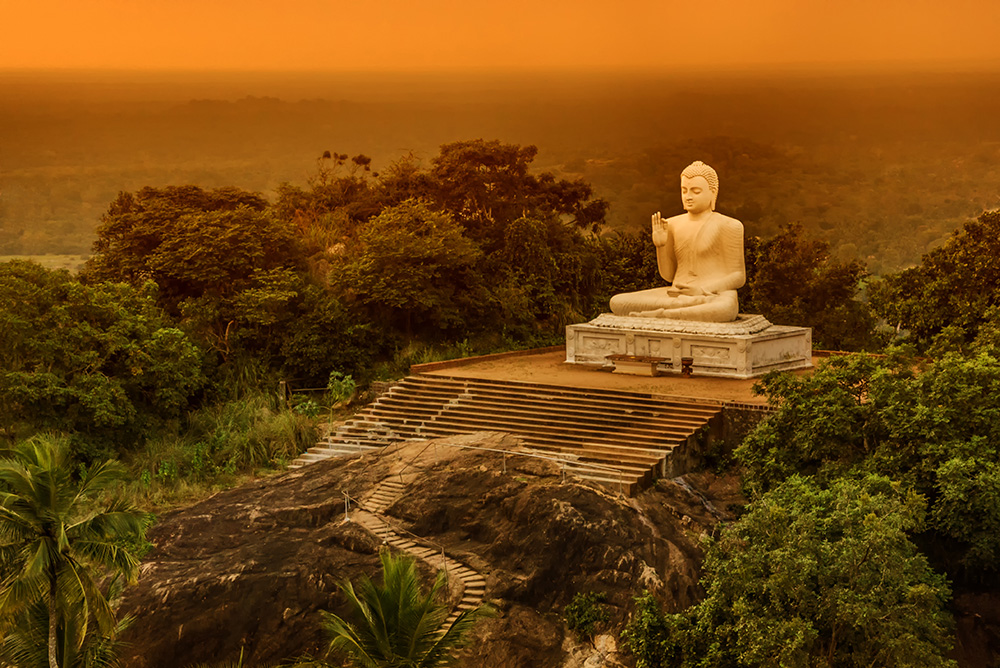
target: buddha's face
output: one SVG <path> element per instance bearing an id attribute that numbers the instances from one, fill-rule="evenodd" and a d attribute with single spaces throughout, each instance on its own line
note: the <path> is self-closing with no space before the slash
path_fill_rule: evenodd
<path id="1" fill-rule="evenodd" d="M 681 191 L 682 201 L 684 208 L 688 213 L 697 214 L 710 210 L 712 206 L 714 195 L 706 179 L 701 176 L 691 177 L 681 176 Z"/>

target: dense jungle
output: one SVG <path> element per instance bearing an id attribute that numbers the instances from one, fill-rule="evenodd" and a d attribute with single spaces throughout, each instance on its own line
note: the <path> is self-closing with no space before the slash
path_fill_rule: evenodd
<path id="1" fill-rule="evenodd" d="M 659 281 L 647 228 L 649 212 L 676 208 L 676 174 L 694 158 L 715 165 L 722 179 L 719 210 L 745 221 L 747 280 L 740 307 L 779 323 L 813 327 L 814 347 L 837 352 L 809 376 L 767 375 L 758 390 L 775 409 L 731 451 L 713 452 L 700 483 L 711 498 L 717 479 L 729 479 L 723 513 L 706 516 L 664 481 L 636 504 L 645 522 L 661 527 L 656 545 L 644 544 L 634 508 L 589 488 L 556 488 L 550 471 L 528 468 L 509 480 L 489 476 L 480 461 L 439 469 L 400 516 L 447 542 L 457 532 L 477 538 L 480 557 L 498 568 L 493 612 L 471 665 L 532 665 L 533 653 L 498 639 L 533 627 L 546 665 L 566 665 L 564 638 L 586 646 L 599 631 L 619 639 L 624 666 L 995 666 L 1000 653 L 1000 502 L 1000 119 L 990 77 L 793 81 L 463 81 L 338 81 L 339 98 L 302 98 L 316 80 L 230 82 L 231 88 L 166 76 L 148 89 L 107 77 L 37 81 L 6 72 L 0 122 L 4 167 L 0 189 L 0 373 L 0 633 L 0 665 L 116 666 L 145 622 L 140 610 L 167 609 L 167 594 L 142 582 L 191 541 L 184 529 L 220 512 L 237 518 L 261 498 L 275 498 L 274 525 L 294 536 L 339 512 L 316 492 L 331 479 L 367 480 L 370 470 L 341 462 L 320 468 L 326 478 L 279 477 L 284 465 L 317 439 L 321 423 L 340 419 L 367 401 L 373 381 L 400 378 L 412 363 L 560 343 L 565 325 L 597 316 L 614 293 L 649 287 Z M 245 633 L 219 639 L 211 656 L 179 655 L 171 660 L 239 665 L 338 665 L 316 622 L 300 653 Z M 344 561 L 332 581 L 377 571 L 377 545 L 348 529 L 331 529 L 315 542 Z M 600 570 L 556 579 L 551 555 L 529 540 L 535 528 L 549 545 L 577 545 Z M 492 521 L 508 534 L 470 518 L 482 492 L 499 503 Z M 53 269 L 33 260 L 45 254 L 80 254 L 78 269 Z M 283 635 L 278 619 L 304 625 L 314 618 L 286 607 L 261 629 Z M 218 550 L 253 550 L 246 519 Z M 313 500 L 308 513 L 289 505 L 282 480 Z M 592 558 L 609 521 L 620 530 L 612 550 Z M 138 577 L 134 606 L 135 618 L 117 611 Z M 333 601 L 346 614 L 341 597 L 310 598 L 309 615 Z M 532 560 L 530 568 L 511 555 L 513 535 Z M 543 518 L 526 512 L 541 500 L 559 511 Z M 303 575 L 283 595 L 295 597 L 313 582 Z M 451 516 L 434 513 L 442 495 L 455 505 Z"/>

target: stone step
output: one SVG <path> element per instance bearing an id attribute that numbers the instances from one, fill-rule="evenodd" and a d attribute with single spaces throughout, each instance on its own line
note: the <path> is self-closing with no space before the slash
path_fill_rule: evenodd
<path id="1" fill-rule="evenodd" d="M 294 462 L 295 468 L 342 452 L 369 452 L 388 443 L 486 431 L 501 431 L 516 434 L 528 448 L 565 461 L 562 469 L 578 478 L 633 492 L 652 481 L 676 448 L 722 412 L 718 404 L 692 402 L 646 393 L 568 387 L 538 383 L 462 378 L 431 374 L 408 377 Z M 388 486 L 364 501 L 369 508 L 383 512 L 400 498 L 405 485 L 399 485 L 394 493 Z"/>
<path id="2" fill-rule="evenodd" d="M 557 447 L 560 455 L 567 454 L 572 454 L 578 459 L 585 457 L 595 462 L 608 461 L 616 464 L 622 461 L 622 457 L 615 453 L 602 454 L 601 452 L 588 453 L 580 446 L 568 447 L 561 443 Z M 420 426 L 420 433 L 429 438 L 434 437 L 467 434 L 487 429 L 472 427 L 453 428 L 445 425 L 435 424 L 427 426 Z M 538 439 L 530 435 L 519 432 L 513 432 L 523 437 L 525 444 L 533 448 L 544 449 L 551 439 Z M 644 468 L 651 468 L 657 464 L 650 458 L 648 466 L 643 464 Z M 664 447 L 664 456 L 668 455 L 671 448 Z M 623 467 L 628 468 L 628 465 L 623 463 Z"/>
<path id="3" fill-rule="evenodd" d="M 417 427 L 435 425 L 444 425 L 467 428 L 469 432 L 478 431 L 508 431 L 514 433 L 555 439 L 570 440 L 576 439 L 611 445 L 620 444 L 624 442 L 633 443 L 643 447 L 654 447 L 659 444 L 666 444 L 687 438 L 694 429 L 683 432 L 667 432 L 658 436 L 618 435 L 613 432 L 602 433 L 573 427 L 568 425 L 543 425 L 531 420 L 521 421 L 490 415 L 464 411 L 456 412 L 436 413 L 432 411 L 421 412 L 409 411 L 401 414 L 392 412 L 389 408 L 379 408 L 378 413 L 382 419 L 395 421 L 394 425 L 401 434 L 419 434 Z"/>
<path id="4" fill-rule="evenodd" d="M 574 420 L 555 420 L 510 412 L 488 410 L 474 406 L 449 407 L 444 409 L 407 405 L 396 405 L 382 404 L 372 408 L 372 415 L 383 421 L 390 422 L 402 437 L 415 425 L 426 422 L 442 422 L 493 425 L 498 428 L 515 428 L 543 435 L 561 435 L 606 442 L 610 444 L 625 442 L 654 447 L 662 443 L 684 439 L 702 427 L 701 423 L 679 426 L 657 426 L 647 429 L 617 428 L 605 425 L 599 427 Z M 362 436 L 356 432 L 356 438 Z"/>
<path id="5" fill-rule="evenodd" d="M 532 404 L 515 397 L 499 402 L 487 402 L 478 397 L 447 402 L 412 396 L 402 397 L 379 401 L 373 408 L 382 408 L 386 407 L 419 409 L 448 412 L 457 412 L 473 410 L 496 415 L 510 416 L 516 418 L 531 418 L 541 423 L 567 424 L 572 423 L 589 429 L 627 431 L 641 436 L 651 432 L 674 431 L 685 432 L 701 424 L 712 416 L 691 416 L 664 414 L 646 415 L 636 415 L 623 410 L 613 411 L 605 408 L 593 409 L 597 412 L 568 410 L 562 407 L 549 404 Z"/>
<path id="6" fill-rule="evenodd" d="M 652 465 L 660 461 L 671 453 L 678 443 L 662 443 L 653 447 L 616 443 L 596 443 L 592 441 L 581 441 L 574 439 L 562 440 L 531 435 L 526 441 L 536 448 L 556 452 L 561 452 L 570 454 L 585 451 L 613 461 L 627 461 L 645 465 Z M 459 429 L 450 431 L 441 435 L 464 433 L 471 433 L 475 429 Z M 421 432 L 426 431 L 430 428 L 421 424 Z"/>
<path id="7" fill-rule="evenodd" d="M 572 410 L 557 405 L 526 402 L 516 397 L 494 402 L 484 401 L 478 397 L 460 400 L 442 401 L 416 396 L 401 396 L 372 404 L 374 408 L 387 406 L 442 411 L 476 410 L 493 414 L 517 417 L 530 417 L 540 421 L 561 424 L 569 422 L 594 429 L 627 430 L 640 434 L 652 431 L 686 431 L 713 417 L 713 415 L 683 415 L 661 412 L 656 414 L 640 415 L 624 410 L 611 410 L 607 408 L 594 408 L 595 412 Z"/>
<path id="8" fill-rule="evenodd" d="M 612 437 L 613 433 L 600 435 L 604 439 L 599 443 L 592 440 L 587 440 L 588 446 L 598 446 L 611 451 L 617 450 L 624 452 L 642 452 L 649 455 L 668 453 L 678 443 L 688 438 L 686 433 L 683 437 L 669 438 L 663 438 L 654 442 L 640 443 L 626 439 L 621 439 L 617 441 Z M 401 440 L 419 440 L 420 436 L 414 436 L 418 429 L 429 425 L 425 415 L 416 416 L 407 414 L 403 412 L 386 412 L 382 409 L 376 409 L 386 416 L 382 419 L 393 420 L 400 430 Z M 534 436 L 540 440 L 548 440 L 554 443 L 561 443 L 567 441 L 577 443 L 580 438 L 560 438 L 561 430 L 556 430 L 547 437 L 541 433 Z M 356 438 L 363 438 L 365 425 L 362 423 L 358 425 Z M 467 428 L 463 433 L 470 433 Z"/>
<path id="9" fill-rule="evenodd" d="M 654 414 L 640 415 L 623 411 L 609 411 L 603 408 L 601 413 L 574 409 L 551 403 L 526 401 L 519 397 L 489 400 L 478 395 L 446 401 L 423 396 L 402 395 L 395 397 L 380 398 L 378 406 L 393 406 L 423 408 L 438 410 L 456 410 L 472 408 L 488 411 L 495 414 L 504 414 L 531 417 L 561 423 L 568 421 L 597 428 L 623 429 L 642 434 L 660 429 L 673 429 L 682 430 L 701 423 L 705 419 L 701 416 L 685 416 L 662 411 Z"/>
<path id="10" fill-rule="evenodd" d="M 364 444 L 324 442 L 316 446 L 309 448 L 306 453 L 328 457 L 360 454 L 378 449 L 378 446 Z"/>
<path id="11" fill-rule="evenodd" d="M 660 420 L 596 420 L 588 421 L 571 416 L 552 415 L 517 409 L 499 409 L 470 402 L 445 406 L 431 404 L 426 402 L 397 401 L 393 402 L 380 402 L 367 409 L 364 418 L 391 425 L 398 434 L 399 417 L 426 419 L 427 415 L 436 416 L 443 415 L 489 417 L 499 420 L 562 428 L 568 425 L 579 431 L 589 432 L 623 434 L 635 440 L 641 440 L 672 435 L 684 436 L 698 429 L 705 422 L 693 420 L 680 421 Z M 368 427 L 364 424 L 357 424 L 351 436 L 358 434 L 357 427 Z"/>
<path id="12" fill-rule="evenodd" d="M 703 403 L 648 393 L 596 388 L 576 388 L 558 385 L 512 381 L 452 377 L 434 374 L 424 374 L 406 377 L 395 389 L 399 391 L 416 386 L 433 387 L 459 392 L 490 392 L 498 394 L 515 394 L 523 396 L 536 395 L 549 402 L 565 400 L 577 405 L 627 405 L 632 411 L 650 407 L 656 408 L 665 407 L 713 414 L 719 410 L 718 405 L 713 402 Z"/>

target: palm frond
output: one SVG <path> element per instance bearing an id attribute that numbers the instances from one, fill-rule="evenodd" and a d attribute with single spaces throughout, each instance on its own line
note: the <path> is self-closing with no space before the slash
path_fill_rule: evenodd
<path id="1" fill-rule="evenodd" d="M 41 633 L 41 666 L 47 665 L 50 628 L 48 624 L 49 605 L 60 614 L 55 627 L 63 668 L 96 668 L 115 665 L 116 629 L 121 628 L 107 597 L 96 582 L 109 574 L 113 586 L 119 574 L 133 580 L 138 570 L 138 559 L 129 546 L 142 544 L 150 518 L 122 501 L 114 501 L 95 511 L 92 497 L 120 481 L 123 468 L 116 462 L 98 463 L 86 469 L 79 481 L 73 480 L 68 448 L 63 440 L 52 437 L 41 437 L 16 445 L 8 457 L 0 459 L 0 601 L 0 625 L 9 632 L 0 645 L 7 661 L 18 655 L 26 661 L 27 646 L 38 640 L 33 634 Z M 24 632 L 19 635 L 10 630 L 21 627 Z M 44 612 L 45 624 L 40 624 L 39 618 Z"/>
<path id="2" fill-rule="evenodd" d="M 378 668 L 388 666 L 431 668 L 449 663 L 453 653 L 478 617 L 486 613 L 485 609 L 463 613 L 451 627 L 445 628 L 449 608 L 438 601 L 438 594 L 445 584 L 444 573 L 440 574 L 428 592 L 422 590 L 413 559 L 406 557 L 395 557 L 386 551 L 381 554 L 383 582 L 377 585 L 366 577 L 359 580 L 356 586 L 349 582 L 341 583 L 341 590 L 347 601 L 352 622 L 328 612 L 323 612 L 323 627 L 329 638 L 329 653 L 346 655 L 354 665 L 363 668 Z"/>

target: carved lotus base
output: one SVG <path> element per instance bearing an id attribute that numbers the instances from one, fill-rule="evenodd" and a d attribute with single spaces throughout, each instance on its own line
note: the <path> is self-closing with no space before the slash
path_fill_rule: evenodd
<path id="1" fill-rule="evenodd" d="M 811 328 L 771 325 L 759 316 L 741 315 L 739 320 L 727 333 L 726 327 L 712 322 L 701 331 L 694 323 L 678 321 L 660 321 L 655 328 L 640 318 L 622 318 L 604 313 L 592 322 L 568 326 L 566 332 L 566 362 L 576 364 L 614 366 L 613 354 L 664 359 L 656 366 L 659 373 L 681 373 L 682 358 L 693 357 L 692 371 L 694 375 L 744 379 L 760 376 L 774 370 L 791 370 L 811 367 Z M 762 321 L 768 325 L 761 329 L 737 324 L 751 322 L 757 324 Z M 671 331 L 668 323 L 679 323 L 675 331 Z"/>

